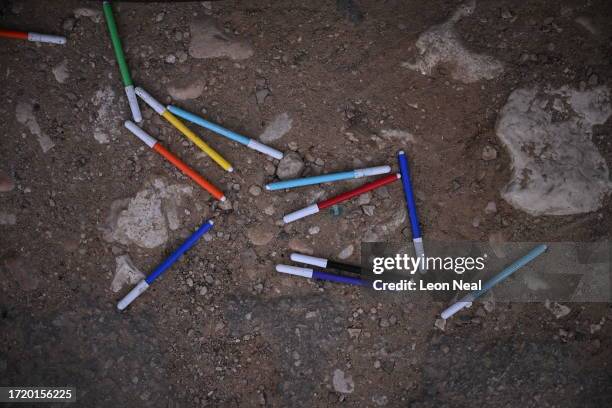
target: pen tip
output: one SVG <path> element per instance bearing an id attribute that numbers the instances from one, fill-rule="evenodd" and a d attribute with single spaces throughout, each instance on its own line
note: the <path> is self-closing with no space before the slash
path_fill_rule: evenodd
<path id="1" fill-rule="evenodd" d="M 229 167 L 227 171 L 229 172 L 233 172 L 234 168 L 233 170 L 233 167 Z"/>
<path id="2" fill-rule="evenodd" d="M 400 155 L 402 155 L 406 153 L 402 150 L 401 150 L 397 153 Z"/>
<path id="3" fill-rule="evenodd" d="M 219 200 L 223 202 L 226 201 L 226 197 L 224 196 L 222 196 Z"/>
<path id="4" fill-rule="evenodd" d="M 265 186 L 266 190 L 270 190 L 270 186 L 268 185 Z"/>
<path id="5" fill-rule="evenodd" d="M 212 220 L 208 220 L 208 223 L 212 225 L 214 225 L 214 221 Z"/>

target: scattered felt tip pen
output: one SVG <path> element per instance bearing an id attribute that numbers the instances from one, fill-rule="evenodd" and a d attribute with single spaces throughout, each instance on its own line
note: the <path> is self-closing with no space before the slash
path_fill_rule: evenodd
<path id="1" fill-rule="evenodd" d="M 217 152 L 192 131 L 167 109 L 162 105 L 152 96 L 150 94 L 140 87 L 136 87 L 135 91 L 138 96 L 157 113 L 165 119 L 177 129 L 186 137 L 221 167 L 228 172 L 232 172 L 233 168 L 231 164 Z"/>
<path id="2" fill-rule="evenodd" d="M 212 228 L 214 223 L 211 219 L 205 222 L 189 237 L 167 258 L 152 272 L 147 277 L 141 281 L 122 299 L 118 302 L 117 306 L 118 310 L 122 311 L 127 307 L 138 297 L 147 290 L 150 285 L 161 275 L 168 269 L 208 231 Z"/>
<path id="3" fill-rule="evenodd" d="M 366 286 L 367 282 L 363 279 L 340 275 L 319 271 L 308 268 L 299 267 L 280 264 L 276 266 L 276 271 L 282 273 L 298 276 L 310 279 L 322 280 L 327 281 L 352 285 L 362 286 Z"/>
<path id="4" fill-rule="evenodd" d="M 547 250 L 547 245 L 541 244 L 534 248 L 527 254 L 504 269 L 498 274 L 483 284 L 481 289 L 470 293 L 446 309 L 441 314 L 441 318 L 446 320 L 465 307 L 470 307 L 473 301 L 482 295 L 517 271 L 542 254 Z"/>
<path id="5" fill-rule="evenodd" d="M 355 189 L 346 192 L 331 198 L 309 206 L 284 216 L 283 220 L 286 224 L 317 213 L 321 210 L 351 199 L 355 197 L 393 182 L 402 177 L 399 173 L 391 174 L 380 178 L 372 182 L 363 185 Z"/>
<path id="6" fill-rule="evenodd" d="M 111 39 L 116 58 L 119 68 L 128 102 L 132 115 L 133 120 L 138 123 L 142 121 L 142 116 L 135 93 L 134 85 L 131 76 L 129 68 L 126 61 L 124 53 L 110 1 L 103 1 L 103 11 Z"/>
<path id="7" fill-rule="evenodd" d="M 416 207 L 411 180 L 407 157 L 404 151 L 398 151 L 398 161 L 402 182 L 403 189 L 408 211 L 416 257 L 424 259 L 424 249 L 420 227 Z M 419 262 L 420 273 L 426 273 L 425 262 Z"/>
<path id="8" fill-rule="evenodd" d="M 283 158 L 283 153 L 275 149 L 250 138 L 246 137 L 207 120 L 206 120 L 199 116 L 175 106 L 169 105 L 166 107 L 170 112 L 179 117 L 205 128 L 225 137 L 236 142 L 244 145 L 253 150 L 257 151 L 279 160 Z"/>
<path id="9" fill-rule="evenodd" d="M 160 143 L 141 128 L 137 126 L 134 122 L 127 120 L 123 125 L 143 142 L 171 163 L 182 172 L 189 177 L 218 200 L 225 201 L 226 199 L 225 195 L 220 190 L 191 168 L 180 159 L 169 151 Z"/>
<path id="10" fill-rule="evenodd" d="M 294 262 L 296 262 L 316 266 L 325 269 L 335 269 L 355 274 L 361 274 L 363 269 L 359 266 L 332 261 L 325 258 L 316 257 L 308 255 L 297 253 L 292 253 L 289 258 Z"/>
<path id="11" fill-rule="evenodd" d="M 6 38 L 19 39 L 26 40 L 32 42 L 39 42 L 55 44 L 61 45 L 66 44 L 66 37 L 54 35 L 44 34 L 32 32 L 25 32 L 21 31 L 4 29 L 0 29 L 0 37 Z"/>
<path id="12" fill-rule="evenodd" d="M 272 190 L 287 189 L 317 184 L 326 183 L 343 180 L 354 179 L 390 173 L 391 169 L 390 166 L 385 165 L 374 167 L 358 169 L 349 171 L 326 174 L 315 176 L 289 180 L 271 183 L 266 185 L 266 190 Z"/>

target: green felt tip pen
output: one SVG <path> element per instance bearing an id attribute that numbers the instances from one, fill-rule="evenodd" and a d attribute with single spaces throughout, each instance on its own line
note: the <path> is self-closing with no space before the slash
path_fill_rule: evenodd
<path id="1" fill-rule="evenodd" d="M 133 83 L 128 66 L 126 62 L 125 57 L 118 32 L 110 1 L 103 1 L 103 9 L 105 18 L 109 31 L 115 54 L 119 67 L 125 90 L 132 115 L 135 122 L 141 122 L 142 118 L 135 93 Z"/>

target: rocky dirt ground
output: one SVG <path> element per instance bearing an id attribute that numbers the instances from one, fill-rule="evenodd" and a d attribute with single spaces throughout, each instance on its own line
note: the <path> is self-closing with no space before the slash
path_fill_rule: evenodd
<path id="1" fill-rule="evenodd" d="M 424 235 L 437 240 L 512 241 L 592 241 L 609 239 L 612 222 L 609 168 L 612 164 L 611 109 L 612 6 L 606 1 L 485 1 L 463 4 L 456 1 L 239 1 L 116 4 L 116 15 L 134 80 L 165 103 L 174 103 L 290 154 L 280 163 L 207 132 L 199 133 L 235 165 L 236 172 L 226 174 L 142 103 L 144 128 L 223 189 L 230 200 L 222 206 L 124 130 L 121 125 L 129 114 L 99 2 L 70 0 L 0 2 L 0 26 L 68 36 L 67 46 L 52 46 L 0 39 L 0 81 L 4 101 L 0 109 L 0 385 L 71 385 L 78 388 L 78 406 L 353 407 L 405 407 L 518 406 L 595 407 L 612 406 L 612 310 L 609 304 L 479 304 L 443 324 L 435 318 L 446 304 L 415 301 L 408 296 L 380 296 L 358 289 L 277 275 L 273 268 L 294 250 L 359 263 L 361 242 L 411 239 L 399 183 L 315 216 L 283 227 L 281 215 L 361 183 L 338 183 L 283 192 L 266 192 L 262 185 L 274 179 L 390 163 L 401 147 L 409 153 Z M 215 228 L 126 312 L 117 312 L 116 303 L 133 282 L 159 262 L 207 217 L 215 219 Z"/>

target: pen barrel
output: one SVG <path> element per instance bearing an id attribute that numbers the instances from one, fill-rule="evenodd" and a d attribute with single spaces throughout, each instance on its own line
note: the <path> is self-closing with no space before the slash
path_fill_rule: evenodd
<path id="1" fill-rule="evenodd" d="M 230 163 L 192 131 L 182 122 L 168 110 L 163 110 L 162 116 L 176 128 L 193 143 L 205 153 L 222 168 L 227 171 L 232 171 L 232 167 Z"/>
<path id="2" fill-rule="evenodd" d="M 181 245 L 152 272 L 145 279 L 149 285 L 162 274 L 172 265 L 188 250 L 207 232 L 213 227 L 213 222 L 209 220 L 203 224 L 189 237 Z"/>
<path id="3" fill-rule="evenodd" d="M 318 271 L 313 271 L 312 278 L 315 279 L 324 280 L 339 283 L 361 286 L 365 286 L 365 281 L 359 278 L 350 277 L 339 275 L 332 274 L 324 272 Z"/>
<path id="4" fill-rule="evenodd" d="M 401 177 L 402 175 L 402 183 L 405 197 L 407 204 L 413 238 L 417 238 L 421 237 L 420 227 L 417 215 L 416 205 L 413 192 L 408 161 L 406 156 L 402 151 L 398 155 L 398 161 Z"/>
<path id="5" fill-rule="evenodd" d="M 473 292 L 468 295 L 475 299 L 479 297 L 488 291 L 493 287 L 507 278 L 521 268 L 546 251 L 547 246 L 543 244 L 537 246 L 524 256 L 507 267 L 501 272 L 483 284 L 482 289 L 478 291 Z"/>
<path id="6" fill-rule="evenodd" d="M 176 156 L 159 143 L 156 143 L 153 147 L 154 150 L 165 158 L 183 173 L 189 177 L 218 200 L 224 200 L 224 193 L 191 168 Z"/>
<path id="7" fill-rule="evenodd" d="M 148 289 L 149 285 L 145 280 L 142 280 L 123 298 L 118 302 L 117 306 L 118 310 L 122 311 L 134 301 L 138 297 L 145 291 Z"/>
<path id="8" fill-rule="evenodd" d="M 124 85 L 127 87 L 133 84 L 129 70 L 126 62 L 124 53 L 113 13 L 112 6 L 109 1 L 103 1 L 103 10 L 107 24 L 115 54 Z"/>
<path id="9" fill-rule="evenodd" d="M 28 40 L 29 38 L 29 33 L 25 32 L 12 30 L 0 29 L 0 37 L 17 39 Z"/>
<path id="10" fill-rule="evenodd" d="M 309 177 L 297 179 L 288 180 L 267 184 L 266 187 L 267 190 L 276 190 L 288 188 L 292 188 L 305 186 L 310 185 L 330 182 L 349 179 L 354 179 L 354 171 L 349 171 L 347 172 L 343 172 Z"/>
<path id="11" fill-rule="evenodd" d="M 332 261 L 328 261 L 327 264 L 327 268 L 336 269 L 355 274 L 361 274 L 362 270 L 360 266 L 353 265 L 337 262 Z"/>
<path id="12" fill-rule="evenodd" d="M 180 108 L 171 105 L 166 107 L 171 113 L 182 118 L 207 129 L 224 136 L 236 142 L 247 145 L 251 139 L 236 133 L 221 126 L 207 120 L 199 116 Z"/>
<path id="13" fill-rule="evenodd" d="M 362 186 L 353 190 L 344 193 L 337 196 L 321 202 L 317 204 L 320 209 L 324 209 L 332 206 L 360 195 L 364 193 L 375 189 L 391 183 L 395 181 L 399 178 L 399 174 L 390 174 L 390 175 L 380 178 L 372 182 L 365 184 Z"/>

